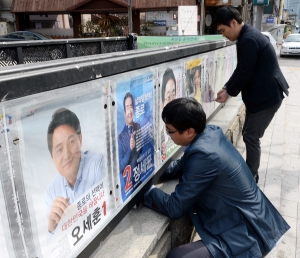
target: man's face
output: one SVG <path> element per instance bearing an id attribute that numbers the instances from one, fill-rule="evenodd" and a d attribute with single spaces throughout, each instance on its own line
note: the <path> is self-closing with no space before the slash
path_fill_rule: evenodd
<path id="1" fill-rule="evenodd" d="M 239 27 L 237 21 L 233 19 L 230 23 L 230 26 L 225 25 L 221 24 L 218 25 L 217 28 L 220 33 L 229 40 L 231 41 L 235 41 L 238 38 L 239 34 Z"/>
<path id="2" fill-rule="evenodd" d="M 168 103 L 176 98 L 175 89 L 175 81 L 174 83 L 173 79 L 169 79 L 166 84 L 166 87 L 164 97 L 163 107 L 165 107 Z"/>
<path id="3" fill-rule="evenodd" d="M 133 125 L 134 113 L 133 105 L 131 97 L 127 97 L 129 98 L 126 98 L 125 103 L 125 107 L 124 116 L 126 124 L 129 126 Z"/>
<path id="4" fill-rule="evenodd" d="M 54 164 L 61 175 L 66 178 L 71 185 L 74 185 L 77 177 L 80 162 L 81 154 L 81 145 L 82 139 L 81 135 L 82 134 L 78 135 L 73 127 L 68 125 L 60 125 L 54 130 L 52 144 L 53 142 L 52 153 L 52 157 Z"/>
<path id="5" fill-rule="evenodd" d="M 191 141 L 189 137 L 188 136 L 187 131 L 185 131 L 181 133 L 179 133 L 175 127 L 170 124 L 167 124 L 166 122 L 165 127 L 166 131 L 175 144 L 182 146 L 187 146 Z"/>

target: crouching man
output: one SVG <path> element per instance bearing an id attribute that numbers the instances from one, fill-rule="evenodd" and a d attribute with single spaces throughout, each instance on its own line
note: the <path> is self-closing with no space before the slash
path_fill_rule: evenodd
<path id="1" fill-rule="evenodd" d="M 199 257 L 254 258 L 264 257 L 277 243 L 282 236 L 290 227 L 275 208 L 258 187 L 248 167 L 243 158 L 223 133 L 220 127 L 212 125 L 206 125 L 206 116 L 201 105 L 194 98 L 180 98 L 172 101 L 163 108 L 162 117 L 165 124 L 166 131 L 175 143 L 185 147 L 184 154 L 181 159 L 172 162 L 163 175 L 164 178 L 172 178 L 179 176 L 179 182 L 171 195 L 165 193 L 157 188 L 153 187 L 146 193 L 144 205 L 173 219 L 179 219 L 188 212 L 201 239 L 202 240 L 178 247 L 169 252 L 168 258 L 180 257 L 189 258 Z"/>

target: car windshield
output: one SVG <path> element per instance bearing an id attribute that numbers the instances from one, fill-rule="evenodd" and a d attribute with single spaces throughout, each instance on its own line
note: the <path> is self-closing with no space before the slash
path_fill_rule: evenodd
<path id="1" fill-rule="evenodd" d="M 300 35 L 290 35 L 286 38 L 285 42 L 300 42 Z"/>
<path id="2" fill-rule="evenodd" d="M 35 32 L 35 35 L 36 33 L 39 37 L 40 35 L 40 38 L 44 40 L 47 40 L 52 39 L 40 33 Z"/>

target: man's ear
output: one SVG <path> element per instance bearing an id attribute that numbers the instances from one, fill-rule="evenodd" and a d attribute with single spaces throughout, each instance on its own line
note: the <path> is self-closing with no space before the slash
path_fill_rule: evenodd
<path id="1" fill-rule="evenodd" d="M 236 20 L 234 19 L 233 19 L 230 24 L 231 25 L 233 25 L 230 27 L 234 27 L 232 28 L 236 27 L 237 23 L 238 24 Z"/>
<path id="2" fill-rule="evenodd" d="M 79 138 L 80 143 L 82 146 L 82 136 L 81 132 L 78 136 Z"/>
<path id="3" fill-rule="evenodd" d="M 197 133 L 196 132 L 194 128 L 190 128 L 187 130 L 188 136 L 189 137 L 195 137 L 193 136 Z"/>

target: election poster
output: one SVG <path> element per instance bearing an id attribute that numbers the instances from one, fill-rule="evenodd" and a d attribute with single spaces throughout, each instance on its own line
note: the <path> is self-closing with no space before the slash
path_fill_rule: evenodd
<path id="1" fill-rule="evenodd" d="M 198 58 L 191 60 L 187 61 L 186 66 L 186 96 L 190 97 L 194 97 L 199 103 L 202 103 L 201 94 L 201 73 L 203 68 L 202 64 L 202 60 L 199 56 Z"/>
<path id="2" fill-rule="evenodd" d="M 18 143 L 20 159 L 20 167 L 17 166 L 17 160 L 13 163 L 15 171 L 21 169 L 24 180 L 26 198 L 35 248 L 35 257 L 76 257 L 104 227 L 115 209 L 114 200 L 110 193 L 109 184 L 110 178 L 107 166 L 107 148 L 106 125 L 104 118 L 105 109 L 103 103 L 103 95 L 101 91 L 84 91 L 86 85 L 82 84 L 80 88 L 76 86 L 59 91 L 41 94 L 31 96 L 16 108 L 16 128 L 11 128 L 13 133 L 16 129 L 19 139 Z"/>
<path id="3" fill-rule="evenodd" d="M 1 257 L 8 257 L 12 258 L 17 257 L 22 257 L 26 254 L 24 237 L 22 233 L 25 232 L 30 236 L 29 232 L 25 230 L 26 218 L 24 220 L 16 210 L 19 208 L 23 210 L 23 206 L 20 204 L 18 196 L 21 185 L 16 183 L 20 178 L 19 174 L 14 171 L 12 167 L 14 160 L 12 155 L 14 150 L 7 144 L 10 142 L 16 142 L 17 140 L 11 136 L 12 127 L 14 124 L 12 114 L 5 109 L 5 105 L 1 105 L 0 108 L 0 207 L 4 207 L 0 211 L 0 237 Z"/>
<path id="4" fill-rule="evenodd" d="M 236 67 L 237 62 L 236 55 L 236 46 L 234 45 L 230 46 L 225 48 L 225 84 L 229 79 L 230 77 L 233 73 Z"/>
<path id="5" fill-rule="evenodd" d="M 215 51 L 216 64 L 215 75 L 216 73 L 215 80 L 215 91 L 216 93 L 218 92 L 221 90 L 224 85 L 226 81 L 224 80 L 225 76 L 225 53 L 224 49 L 220 49 L 217 51 Z M 217 102 L 216 102 L 215 103 L 215 109 L 221 104 Z M 215 93 L 215 98 L 216 96 L 217 95 Z"/>
<path id="6" fill-rule="evenodd" d="M 8 160 L 6 152 L 6 147 L 5 149 L 6 143 L 5 134 L 9 131 L 8 127 L 9 117 L 7 120 L 6 118 L 2 111 L 1 106 L 0 109 L 0 147 L 1 145 L 0 152 L 0 203 L 0 207 L 6 207 L 5 199 L 3 194 L 5 194 L 5 192 L 3 188 L 6 183 L 10 183 L 9 181 L 4 179 L 4 178 L 8 171 L 7 166 L 7 162 Z M 7 216 L 6 209 L 2 208 L 4 209 L 0 209 L 0 239 L 1 257 L 8 258 L 9 258 L 8 252 L 7 241 L 11 241 L 11 237 L 9 234 L 5 234 L 10 232 L 8 230 L 9 226 L 7 221 Z"/>
<path id="7" fill-rule="evenodd" d="M 214 52 L 205 56 L 205 65 L 203 77 L 204 83 L 202 88 L 201 89 L 202 105 L 207 117 L 208 117 L 212 114 L 215 109 L 215 98 L 216 94 L 215 87 L 215 80 L 216 74 L 215 57 Z"/>
<path id="8" fill-rule="evenodd" d="M 16 257 L 14 256 L 9 256 L 8 249 L 8 244 L 7 242 L 12 240 L 10 238 L 6 238 L 5 236 L 4 229 L 6 227 L 7 229 L 7 225 L 5 226 L 4 227 L 3 224 L 4 222 L 1 215 L 0 213 L 0 240 L 1 256 L 3 258 L 7 258 Z M 3 205 L 2 207 L 4 207 Z"/>
<path id="9" fill-rule="evenodd" d="M 129 78 L 117 81 L 116 84 L 117 122 L 116 123 L 118 154 L 120 185 L 120 189 L 123 202 L 127 200 L 132 194 L 151 174 L 155 170 L 154 149 L 154 114 L 153 110 L 154 96 L 154 89 L 155 77 L 153 72 L 146 72 L 140 75 L 130 74 Z"/>
<path id="10" fill-rule="evenodd" d="M 163 66 L 158 68 L 158 78 L 160 87 L 159 102 L 159 110 L 160 108 L 159 115 L 160 117 L 163 109 L 169 102 L 177 98 L 182 97 L 185 90 L 182 86 L 182 77 L 183 69 L 182 65 L 171 64 L 168 66 Z M 173 154 L 179 148 L 171 139 L 167 132 L 166 133 L 165 125 L 162 119 L 160 118 L 159 131 L 159 135 L 160 139 L 159 144 L 159 148 L 161 152 L 161 161 L 163 162 Z"/>

